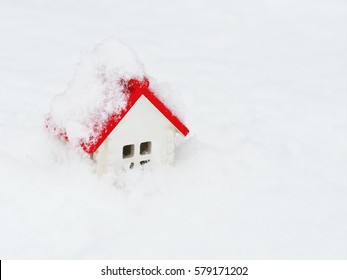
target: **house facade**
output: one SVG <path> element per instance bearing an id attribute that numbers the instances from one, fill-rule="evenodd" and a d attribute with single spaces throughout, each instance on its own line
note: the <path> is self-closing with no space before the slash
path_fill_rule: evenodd
<path id="1" fill-rule="evenodd" d="M 173 162 L 174 158 L 174 144 L 176 129 L 168 119 L 161 114 L 146 97 L 142 95 L 124 117 L 120 123 L 115 127 L 93 155 L 93 158 L 97 165 L 97 172 L 100 174 L 111 171 L 122 169 L 131 168 L 143 165 L 150 162 L 155 163 L 160 163 L 169 164 Z"/>
<path id="2" fill-rule="evenodd" d="M 126 82 L 123 81 L 124 87 L 124 92 L 128 97 L 126 106 L 119 112 L 111 115 L 105 123 L 95 125 L 95 132 L 87 140 L 81 140 L 80 144 L 83 150 L 89 154 L 96 164 L 96 169 L 98 174 L 136 167 L 149 163 L 158 164 L 169 164 L 173 162 L 174 158 L 175 134 L 179 133 L 185 137 L 190 131 L 180 120 L 149 88 L 149 82 L 146 78 L 142 81 L 132 79 Z M 64 140 L 69 141 L 69 136 L 64 129 L 58 128 L 46 123 L 46 127 L 52 130 Z"/>

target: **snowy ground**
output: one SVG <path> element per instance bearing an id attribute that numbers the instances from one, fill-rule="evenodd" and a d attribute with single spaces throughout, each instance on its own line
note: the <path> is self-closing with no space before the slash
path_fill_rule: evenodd
<path id="1" fill-rule="evenodd" d="M 112 1 L 38 1 L 0 0 L 0 258 L 119 259 L 212 259 L 216 258 L 265 259 L 347 258 L 347 2 L 342 0 L 234 1 Z M 186 123 L 192 131 L 188 139 L 179 141 L 175 166 L 131 171 L 117 178 L 117 187 L 113 186 L 114 176 L 99 178 L 94 174 L 91 162 L 56 142 L 43 130 L 43 115 L 49 111 L 49 102 L 54 95 L 62 92 L 73 75 L 80 53 L 110 36 L 123 40 L 134 49 L 145 64 L 148 74 L 161 82 L 167 82 L 185 103 Z"/>

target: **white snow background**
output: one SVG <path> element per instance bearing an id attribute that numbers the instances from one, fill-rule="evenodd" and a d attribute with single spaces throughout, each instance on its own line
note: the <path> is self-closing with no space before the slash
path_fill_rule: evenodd
<path id="1" fill-rule="evenodd" d="M 30 1 L 0 0 L 0 259 L 13 259 L 297 259 L 347 259 L 347 2 L 342 0 L 314 0 L 164 1 L 155 0 L 147 1 L 50 1 L 36 0 Z M 129 171 L 118 178 L 111 176 L 100 178 L 95 175 L 90 160 L 54 140 L 44 129 L 44 116 L 54 95 L 63 92 L 74 74 L 80 55 L 108 37 L 114 37 L 127 43 L 143 61 L 148 74 L 159 82 L 165 82 L 185 105 L 186 124 L 192 131 L 187 139 L 178 141 L 175 165 Z M 115 178 L 121 187 L 113 186 Z"/>

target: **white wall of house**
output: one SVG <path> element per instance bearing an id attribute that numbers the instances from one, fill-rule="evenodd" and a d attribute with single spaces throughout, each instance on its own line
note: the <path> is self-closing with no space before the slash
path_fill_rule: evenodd
<path id="1" fill-rule="evenodd" d="M 151 103 L 145 96 L 141 96 L 119 124 L 116 127 L 95 153 L 93 157 L 96 162 L 97 168 L 97 172 L 100 174 L 111 171 L 116 171 L 123 168 L 129 168 L 130 165 L 139 166 L 141 162 L 149 160 L 152 164 L 163 163 L 171 163 L 174 158 L 174 140 L 176 129 Z M 150 153 L 142 155 L 140 153 L 140 145 L 145 142 L 151 142 Z M 133 145 L 133 154 L 123 159 L 123 147 L 127 145 Z"/>

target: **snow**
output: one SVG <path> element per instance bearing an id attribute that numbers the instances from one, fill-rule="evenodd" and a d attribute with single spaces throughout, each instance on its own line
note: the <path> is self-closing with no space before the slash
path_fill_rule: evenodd
<path id="1" fill-rule="evenodd" d="M 48 116 L 48 127 L 54 132 L 65 130 L 69 138 L 69 141 L 78 145 L 80 141 L 89 142 L 89 139 L 98 137 L 94 134 L 100 132 L 111 115 L 120 113 L 126 107 L 129 96 L 125 94 L 120 81 L 127 81 L 131 79 L 144 80 L 145 73 L 143 64 L 134 52 L 123 43 L 112 38 L 109 38 L 96 46 L 90 53 L 86 53 L 82 56 L 75 75 L 73 79 L 64 93 L 55 97 L 51 103 L 51 110 Z M 100 128 L 96 131 L 96 127 Z"/>
<path id="2" fill-rule="evenodd" d="M 25 259 L 261 259 L 347 259 L 347 254 L 347 49 L 347 5 L 345 1 L 309 0 L 184 1 L 83 1 L 15 1 L 3 0 L 0 4 L 0 171 L 0 258 Z M 132 48 L 145 64 L 146 72 L 160 83 L 168 83 L 185 105 L 186 124 L 192 132 L 187 139 L 178 138 L 175 165 L 132 170 L 123 174 L 98 177 L 89 158 L 76 153 L 74 149 L 57 141 L 44 128 L 44 116 L 50 109 L 50 101 L 57 93 L 64 92 L 67 83 L 74 75 L 78 56 L 109 37 L 117 38 Z"/>

